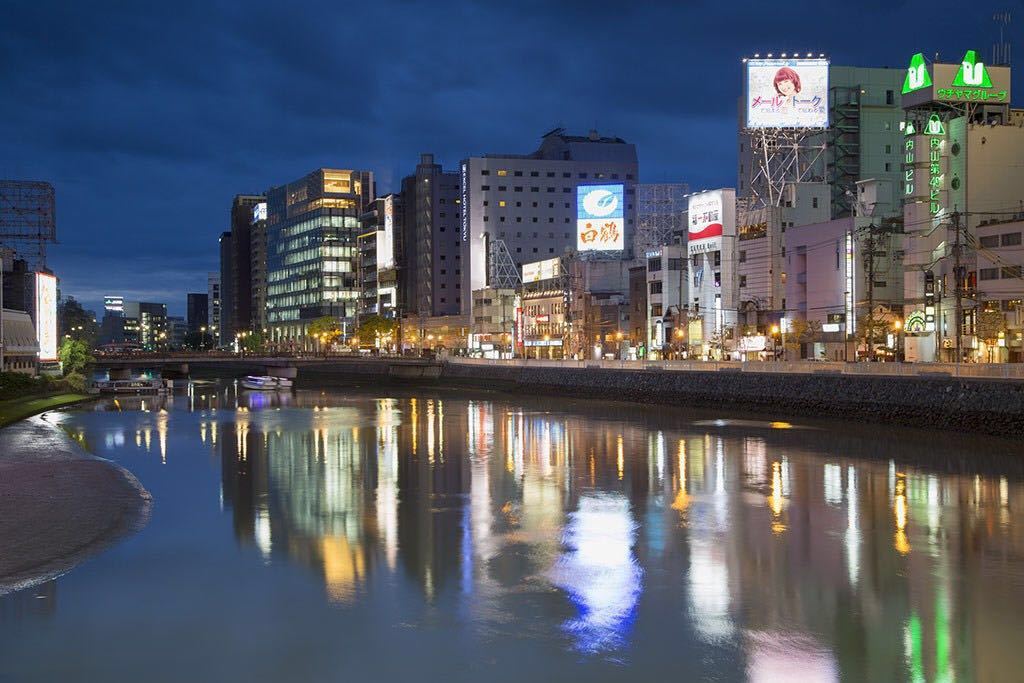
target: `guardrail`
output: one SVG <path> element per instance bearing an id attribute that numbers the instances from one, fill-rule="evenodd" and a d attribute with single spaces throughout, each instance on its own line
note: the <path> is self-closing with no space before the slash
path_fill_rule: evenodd
<path id="1" fill-rule="evenodd" d="M 487 365 L 521 367 L 555 367 L 666 371 L 737 372 L 796 374 L 835 374 L 865 376 L 944 377 L 1024 380 L 1024 364 L 982 364 L 863 362 L 803 361 L 695 361 L 673 360 L 668 361 L 576 360 L 510 359 L 503 360 L 455 357 L 449 357 L 446 362 L 467 365 Z"/>

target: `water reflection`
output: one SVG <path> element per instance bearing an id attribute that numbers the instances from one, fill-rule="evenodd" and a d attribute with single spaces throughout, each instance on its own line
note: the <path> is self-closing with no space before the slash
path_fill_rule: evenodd
<path id="1" fill-rule="evenodd" d="M 103 456 L 131 449 L 169 465 L 199 449 L 219 459 L 221 502 L 238 542 L 263 563 L 299 564 L 319 576 L 326 602 L 348 609 L 402 581 L 414 587 L 424 604 L 450 607 L 449 628 L 461 628 L 492 643 L 508 637 L 558 641 L 566 652 L 644 666 L 637 651 L 646 614 L 662 615 L 651 627 L 740 662 L 749 680 L 1011 680 L 1024 661 L 1018 647 L 1024 622 L 1015 609 L 1024 597 L 1024 538 L 1020 507 L 1024 499 L 1021 473 L 1002 462 L 974 467 L 967 446 L 950 439 L 936 460 L 936 443 L 887 440 L 884 434 L 848 435 L 759 421 L 681 421 L 676 413 L 583 407 L 542 400 L 507 403 L 423 395 L 385 398 L 316 393 L 262 395 L 195 387 L 184 397 L 109 404 L 102 409 L 133 418 L 86 425 Z"/>

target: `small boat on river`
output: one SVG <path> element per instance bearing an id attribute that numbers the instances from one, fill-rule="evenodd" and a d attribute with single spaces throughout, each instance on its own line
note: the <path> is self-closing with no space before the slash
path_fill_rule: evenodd
<path id="1" fill-rule="evenodd" d="M 292 380 L 287 378 L 274 377 L 270 376 L 247 376 L 241 382 L 242 386 L 247 389 L 258 391 L 266 391 L 289 390 L 292 386 Z"/>

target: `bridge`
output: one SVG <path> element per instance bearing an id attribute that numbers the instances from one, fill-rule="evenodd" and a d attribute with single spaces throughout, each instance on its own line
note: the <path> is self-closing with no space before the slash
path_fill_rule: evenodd
<path id="1" fill-rule="evenodd" d="M 193 369 L 222 371 L 234 374 L 256 374 L 295 379 L 301 369 L 341 374 L 360 374 L 406 378 L 436 378 L 440 376 L 441 365 L 436 360 L 393 356 L 364 356 L 352 354 L 323 356 L 275 356 L 224 354 L 142 354 L 102 355 L 96 357 L 93 364 L 95 368 L 108 370 L 112 379 L 128 379 L 133 370 L 146 369 L 159 370 L 162 376 L 183 378 L 189 376 Z"/>

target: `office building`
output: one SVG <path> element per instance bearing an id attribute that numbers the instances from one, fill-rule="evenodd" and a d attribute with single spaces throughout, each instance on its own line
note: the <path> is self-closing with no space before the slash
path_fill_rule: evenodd
<path id="1" fill-rule="evenodd" d="M 436 163 L 432 154 L 422 154 L 414 174 L 403 179 L 401 197 L 402 229 L 395 234 L 401 235 L 396 244 L 397 254 L 401 254 L 398 286 L 402 300 L 403 315 L 417 318 L 420 328 L 425 318 L 457 315 L 462 312 L 463 268 L 461 225 L 461 182 L 459 173 L 444 171 L 441 165 Z"/>
<path id="2" fill-rule="evenodd" d="M 684 351 L 688 351 L 685 338 L 688 321 L 684 308 L 688 303 L 688 276 L 686 247 L 682 245 L 667 245 L 646 253 L 645 258 L 646 283 L 645 298 L 647 305 L 646 312 L 646 338 L 642 340 L 646 346 L 648 356 L 653 359 L 682 356 Z"/>
<path id="3" fill-rule="evenodd" d="M 368 210 L 360 216 L 361 232 L 358 239 L 360 259 L 359 276 L 361 290 L 360 297 L 359 316 L 378 315 L 390 318 L 398 318 L 400 305 L 399 278 L 402 267 L 403 226 L 404 222 L 402 198 L 401 194 L 391 194 L 371 201 Z"/>
<path id="4" fill-rule="evenodd" d="M 267 191 L 267 321 L 275 340 L 300 347 L 310 341 L 306 338 L 309 322 L 327 315 L 339 319 L 348 334 L 355 326 L 359 295 L 359 259 L 357 238 L 360 233 L 359 219 L 374 196 L 373 175 L 370 171 L 319 169 L 295 181 Z"/>
<path id="5" fill-rule="evenodd" d="M 1017 216 L 994 217 L 982 221 L 977 228 L 977 255 L 979 299 L 976 328 L 979 359 L 988 362 L 1024 362 L 1024 246 L 1021 239 L 1024 234 L 1024 211 Z M 914 329 L 914 320 L 908 317 L 906 322 Z"/>
<path id="6" fill-rule="evenodd" d="M 183 347 L 185 338 L 189 331 L 187 323 L 185 318 L 178 316 L 168 316 L 166 322 L 166 346 L 173 350 L 179 350 Z"/>
<path id="7" fill-rule="evenodd" d="M 230 212 L 230 231 L 222 234 L 220 239 L 221 259 L 220 284 L 221 295 L 219 341 L 221 345 L 232 344 L 238 333 L 253 329 L 252 238 L 254 219 L 258 213 L 258 206 L 264 202 L 263 195 L 235 195 Z"/>
<path id="8" fill-rule="evenodd" d="M 209 323 L 209 312 L 208 308 L 209 296 L 207 293 L 187 293 L 187 308 L 186 315 L 188 333 L 203 332 L 207 330 Z"/>
<path id="9" fill-rule="evenodd" d="M 222 347 L 227 346 L 233 343 L 236 331 L 233 324 L 234 291 L 232 277 L 234 252 L 231 232 L 223 232 L 219 239 L 220 266 L 219 279 L 219 305 L 218 325 L 216 333 L 217 343 Z"/>
<path id="10" fill-rule="evenodd" d="M 1021 219 L 1021 179 L 1024 175 L 1024 112 L 1010 109 L 1011 67 L 984 64 L 974 51 L 967 51 L 960 63 L 927 63 L 920 53 L 912 58 L 902 100 L 907 118 L 903 128 L 904 176 L 903 180 L 904 274 L 903 316 L 905 320 L 903 346 L 907 360 L 991 362 L 1009 358 L 1017 339 L 1008 324 L 1016 321 L 1016 300 L 1015 226 Z M 1001 330 L 1005 347 L 998 346 Z"/>
<path id="11" fill-rule="evenodd" d="M 161 303 L 130 301 L 124 301 L 124 341 L 138 343 L 146 350 L 159 350 L 167 347 L 168 339 L 167 312 L 166 305 Z"/>
<path id="12" fill-rule="evenodd" d="M 738 283 L 743 284 L 737 277 L 736 199 L 734 189 L 728 188 L 691 195 L 688 200 L 687 223 L 688 228 L 687 251 L 689 259 L 689 308 L 687 314 L 686 342 L 690 356 L 718 360 L 727 359 L 738 339 Z"/>
<path id="13" fill-rule="evenodd" d="M 267 206 L 265 201 L 259 201 L 253 208 L 250 241 L 250 272 L 251 292 L 250 315 L 250 330 L 259 331 L 267 329 L 266 304 L 267 248 L 266 222 Z"/>
<path id="14" fill-rule="evenodd" d="M 221 304 L 220 283 L 220 278 L 219 273 L 211 272 L 208 275 L 207 312 L 208 310 L 207 331 L 209 335 L 214 338 L 215 343 L 219 343 L 220 317 Z"/>
<path id="15" fill-rule="evenodd" d="M 118 316 L 123 316 L 124 306 L 124 301 L 123 296 L 117 295 L 104 295 L 104 315 L 108 314 Z"/>
<path id="16" fill-rule="evenodd" d="M 560 127 L 542 136 L 540 148 L 529 154 L 489 154 L 466 159 L 461 163 L 462 206 L 460 231 L 462 243 L 461 291 L 470 292 L 487 287 L 511 286 L 523 264 L 561 256 L 579 251 L 592 259 L 632 259 L 636 213 L 635 186 L 639 176 L 635 146 L 619 138 L 602 136 L 592 130 L 588 136 L 572 136 Z M 583 202 L 578 202 L 579 186 L 603 186 L 592 191 L 587 202 L 596 213 L 587 213 Z M 471 313 L 472 296 L 459 297 L 462 313 Z"/>
<path id="17" fill-rule="evenodd" d="M 3 372 L 15 372 L 34 376 L 37 372 L 37 356 L 40 349 L 37 338 L 36 327 L 31 316 L 25 311 L 5 307 L 0 312 L 3 318 L 2 322 L 3 336 Z"/>

